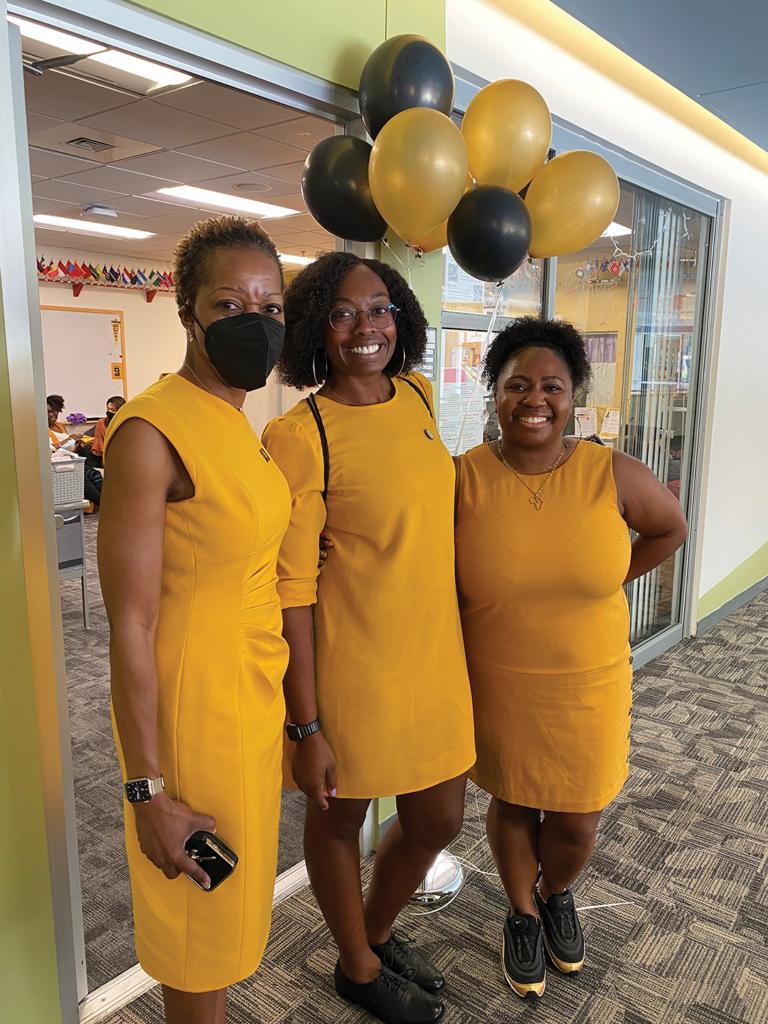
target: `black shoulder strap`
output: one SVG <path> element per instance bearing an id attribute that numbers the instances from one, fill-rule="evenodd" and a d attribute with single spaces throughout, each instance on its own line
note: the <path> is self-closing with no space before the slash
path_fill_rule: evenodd
<path id="1" fill-rule="evenodd" d="M 419 396 L 428 410 L 430 416 L 434 421 L 434 417 L 428 400 L 424 393 L 419 385 L 405 376 L 397 377 L 397 379 L 401 380 L 410 386 Z"/>
<path id="2" fill-rule="evenodd" d="M 322 494 L 324 502 L 326 501 L 328 489 L 330 464 L 329 457 L 329 451 L 326 433 L 320 412 L 316 402 L 315 395 L 313 394 L 306 399 L 311 410 L 318 428 L 323 456 L 324 468 L 324 488 Z"/>

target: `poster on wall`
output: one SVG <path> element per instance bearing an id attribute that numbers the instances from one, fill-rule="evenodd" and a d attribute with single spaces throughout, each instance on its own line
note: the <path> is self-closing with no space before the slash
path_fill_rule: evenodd
<path id="1" fill-rule="evenodd" d="M 481 347 L 485 336 L 483 332 L 444 330 L 442 334 L 443 356 L 440 380 L 439 429 L 442 440 L 451 454 L 461 454 L 482 443 L 485 413 L 484 388 L 479 382 Z"/>

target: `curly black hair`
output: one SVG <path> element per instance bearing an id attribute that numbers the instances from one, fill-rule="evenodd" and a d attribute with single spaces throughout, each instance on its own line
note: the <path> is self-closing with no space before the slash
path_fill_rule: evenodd
<path id="1" fill-rule="evenodd" d="M 393 267 L 374 259 L 362 259 L 351 252 L 334 251 L 325 253 L 299 273 L 289 285 L 285 297 L 286 336 L 284 349 L 276 369 L 278 382 L 300 389 L 316 386 L 314 363 L 316 350 L 323 347 L 328 315 L 343 278 L 354 267 L 363 264 L 379 276 L 388 290 L 391 302 L 399 309 L 396 320 L 397 338 L 405 351 L 405 363 L 400 352 L 396 351 L 384 370 L 389 377 L 408 372 L 422 363 L 427 343 L 426 331 L 428 325 L 420 303 L 406 281 Z M 322 384 L 319 371 L 325 369 L 325 361 L 319 360 L 318 379 Z"/>
<path id="2" fill-rule="evenodd" d="M 65 404 L 65 399 L 60 395 L 49 395 L 47 398 L 47 405 L 58 415 L 62 414 Z"/>
<path id="3" fill-rule="evenodd" d="M 177 304 L 180 308 L 194 301 L 198 290 L 205 279 L 210 259 L 218 252 L 231 249 L 256 249 L 274 259 L 279 269 L 282 289 L 285 285 L 282 266 L 276 246 L 258 222 L 241 216 L 223 215 L 198 222 L 179 238 L 174 251 L 172 269 Z"/>
<path id="4" fill-rule="evenodd" d="M 588 387 L 591 379 L 591 368 L 583 337 L 571 323 L 561 320 L 541 320 L 535 317 L 529 316 L 516 319 L 500 332 L 489 346 L 483 365 L 482 380 L 490 390 L 495 391 L 500 374 L 510 358 L 529 348 L 548 348 L 560 356 L 569 371 L 574 391 Z"/>

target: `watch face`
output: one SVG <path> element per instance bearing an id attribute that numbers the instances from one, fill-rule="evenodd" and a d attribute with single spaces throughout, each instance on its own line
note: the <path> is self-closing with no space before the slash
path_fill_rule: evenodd
<path id="1" fill-rule="evenodd" d="M 125 784 L 125 790 L 128 801 L 132 803 L 146 802 L 151 799 L 151 794 L 148 780 L 142 779 L 131 781 Z"/>

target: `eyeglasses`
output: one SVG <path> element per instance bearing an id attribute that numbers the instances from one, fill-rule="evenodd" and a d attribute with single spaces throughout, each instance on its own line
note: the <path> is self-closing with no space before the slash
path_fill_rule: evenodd
<path id="1" fill-rule="evenodd" d="M 365 313 L 374 328 L 382 329 L 390 326 L 394 323 L 399 310 L 393 303 L 388 304 L 379 304 L 367 310 L 358 310 L 354 308 L 345 306 L 334 307 L 328 317 L 331 327 L 338 332 L 345 333 L 354 330 L 358 323 L 361 313 Z"/>

